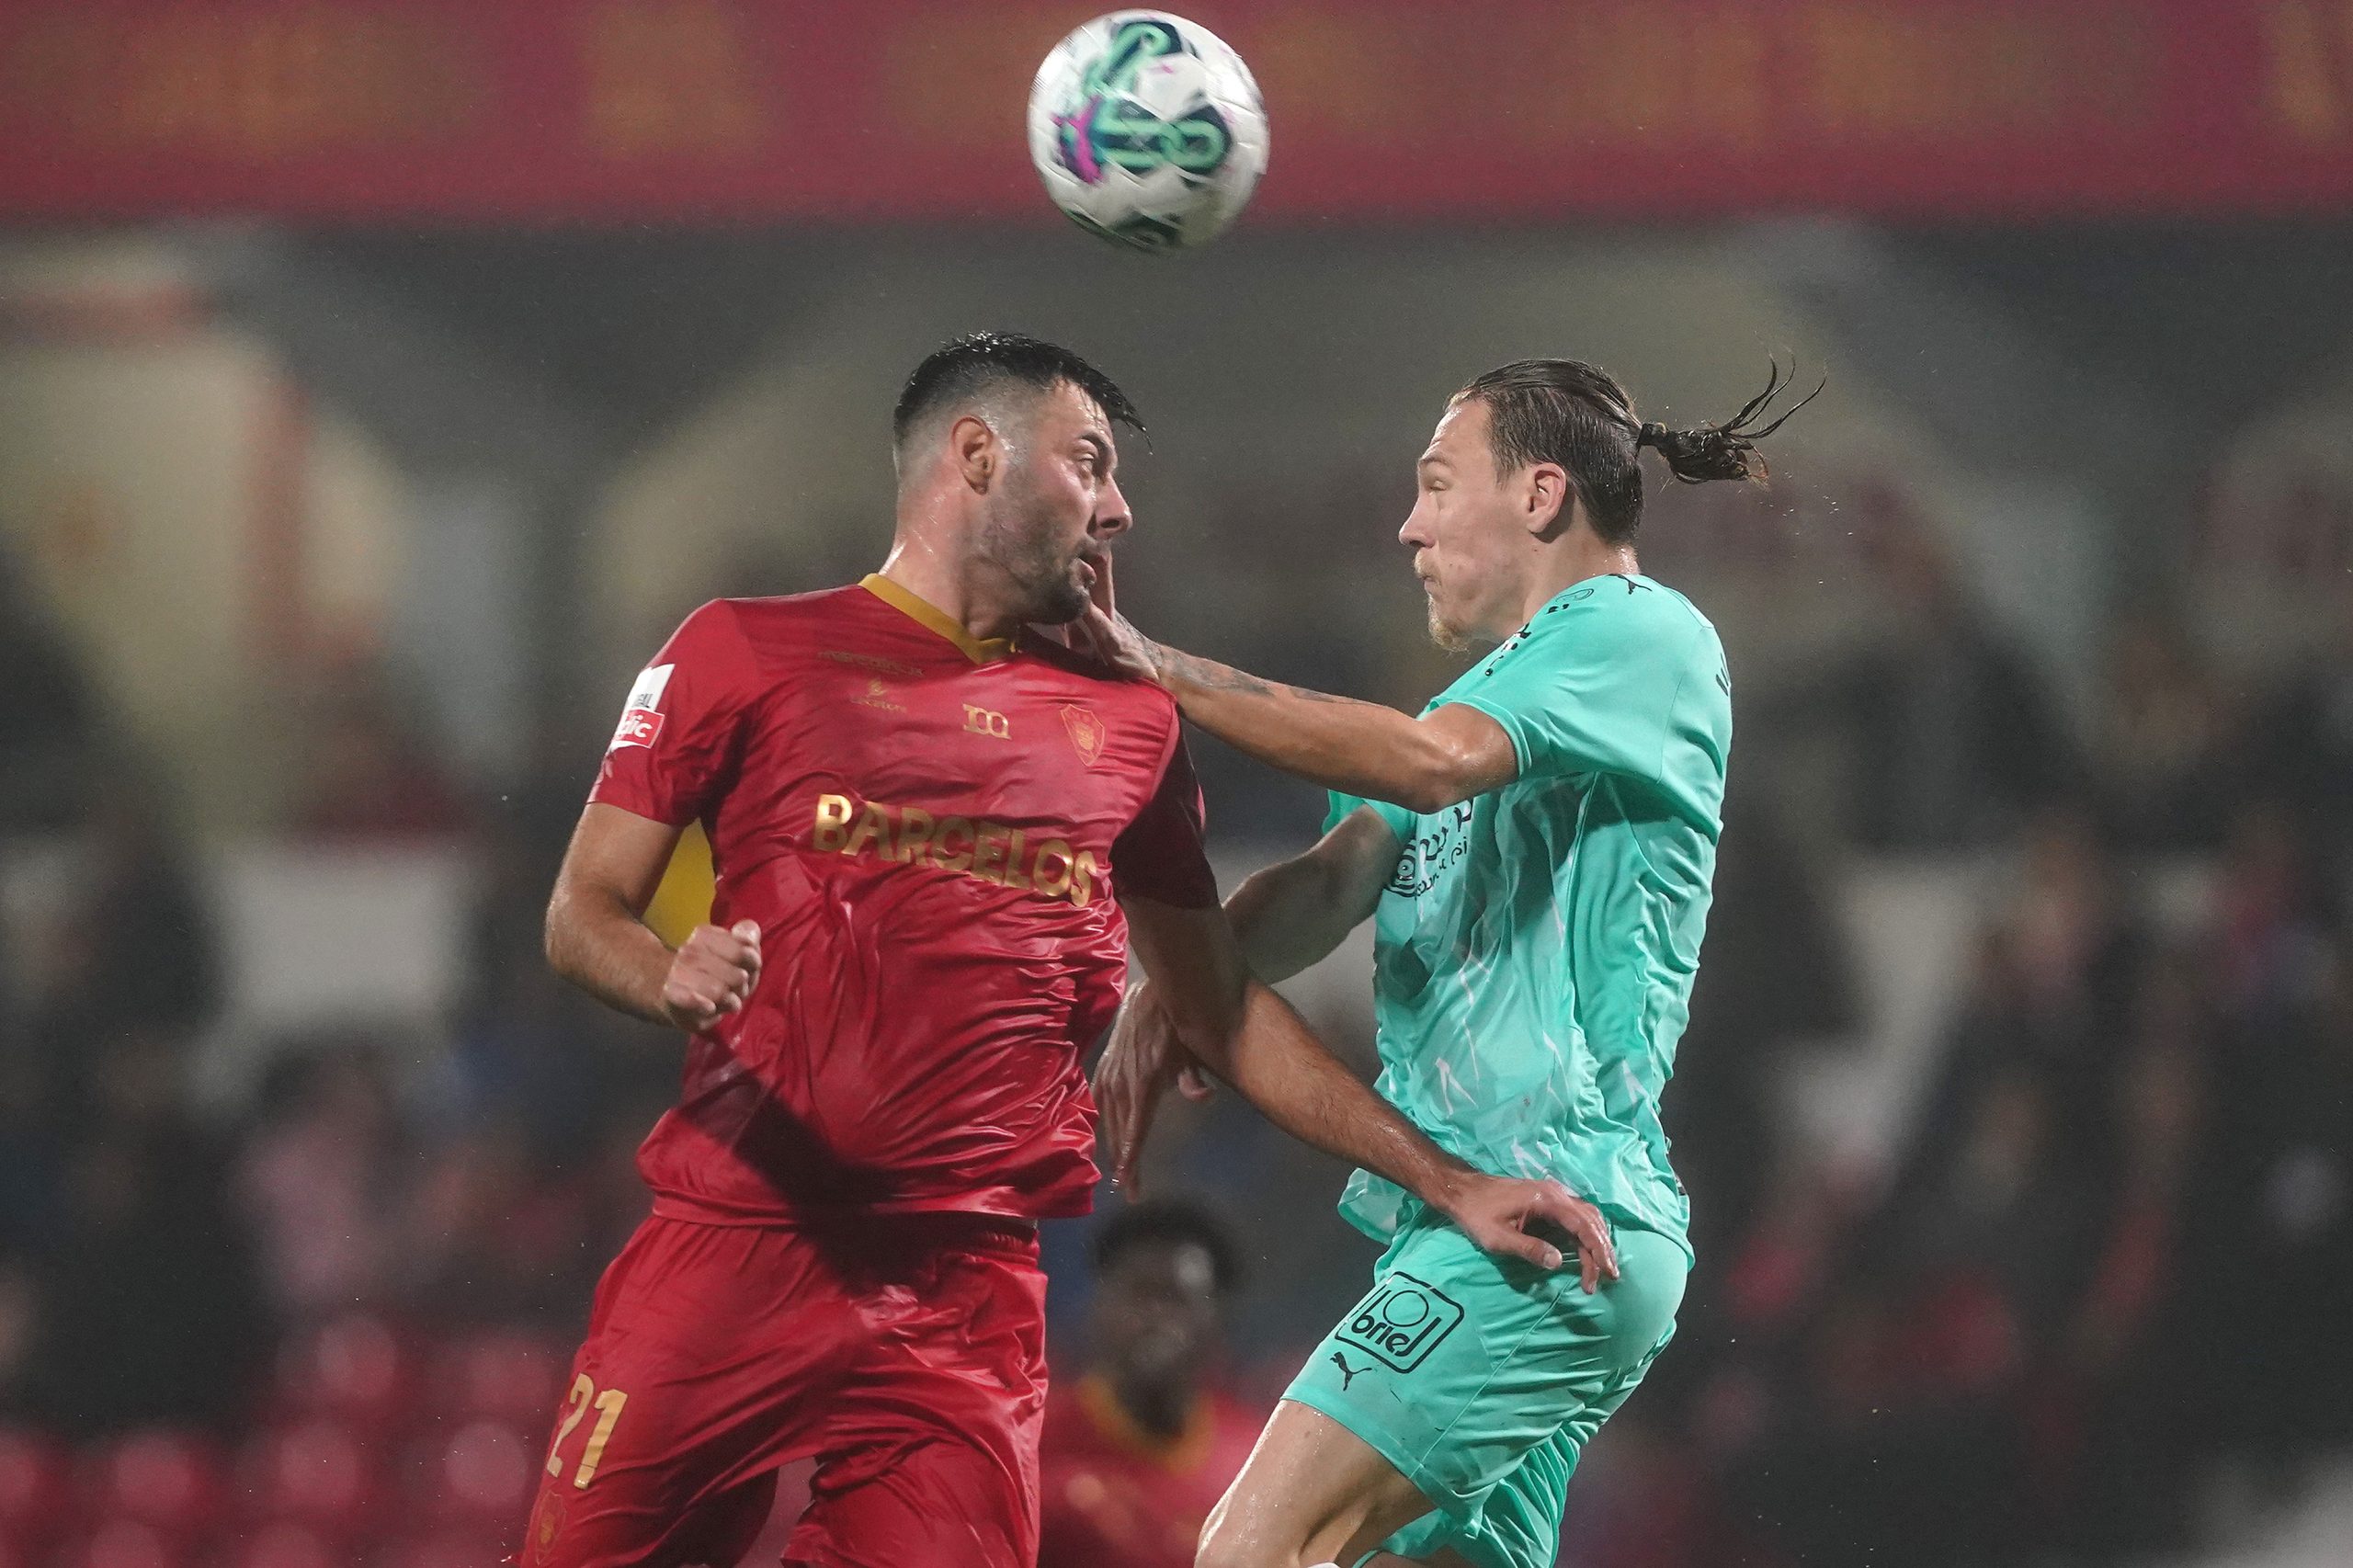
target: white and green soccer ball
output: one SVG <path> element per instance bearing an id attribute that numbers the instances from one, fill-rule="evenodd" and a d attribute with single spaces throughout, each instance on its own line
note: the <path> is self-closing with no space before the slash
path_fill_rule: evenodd
<path id="1" fill-rule="evenodd" d="M 1267 160 L 1267 127 L 1258 87 L 1239 55 L 1207 28 L 1165 13 L 1133 9 L 1104 15 L 1075 28 L 1050 53 L 1034 79 L 1027 124 L 1032 160 L 1053 202 L 1078 225 L 1115 244 L 1147 252 L 1167 252 L 1202 244 L 1225 228 L 1249 200 Z"/>

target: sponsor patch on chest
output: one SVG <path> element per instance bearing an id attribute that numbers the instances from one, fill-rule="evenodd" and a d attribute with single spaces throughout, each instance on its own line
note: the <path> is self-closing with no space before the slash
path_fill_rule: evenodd
<path id="1" fill-rule="evenodd" d="M 1105 866 L 1093 851 L 1074 847 L 1070 835 L 1016 828 L 967 815 L 936 815 L 922 809 L 828 792 L 816 800 L 810 843 L 815 850 L 903 866 L 922 866 L 961 874 L 1086 908 L 1105 888 Z"/>

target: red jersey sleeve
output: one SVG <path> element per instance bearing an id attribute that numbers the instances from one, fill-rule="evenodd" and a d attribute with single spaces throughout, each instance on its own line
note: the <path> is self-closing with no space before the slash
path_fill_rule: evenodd
<path id="1" fill-rule="evenodd" d="M 1180 733 L 1176 737 L 1154 795 L 1112 846 L 1120 891 L 1178 908 L 1207 908 L 1219 903 L 1216 883 L 1207 859 L 1203 842 L 1205 817 L 1202 795 Z"/>
<path id="2" fill-rule="evenodd" d="M 701 816 L 733 776 L 742 725 L 756 684 L 756 667 L 732 606 L 722 600 L 708 603 L 687 619 L 636 679 L 589 799 L 678 826 Z"/>

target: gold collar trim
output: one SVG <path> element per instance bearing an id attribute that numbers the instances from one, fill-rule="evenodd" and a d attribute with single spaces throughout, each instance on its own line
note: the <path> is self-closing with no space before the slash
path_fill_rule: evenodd
<path id="1" fill-rule="evenodd" d="M 878 573 L 869 574 L 858 585 L 898 611 L 952 643 L 976 665 L 1008 656 L 1014 650 L 1014 640 L 1007 638 L 975 639 L 961 623 L 909 589 Z"/>

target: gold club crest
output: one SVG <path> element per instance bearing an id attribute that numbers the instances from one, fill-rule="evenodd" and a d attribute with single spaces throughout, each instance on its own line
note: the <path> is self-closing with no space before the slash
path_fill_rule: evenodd
<path id="1" fill-rule="evenodd" d="M 1072 743 L 1083 763 L 1091 767 L 1100 760 L 1107 739 L 1107 732 L 1103 722 L 1088 709 L 1074 704 L 1063 704 L 1059 711 Z"/>

